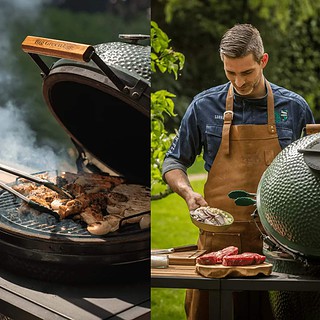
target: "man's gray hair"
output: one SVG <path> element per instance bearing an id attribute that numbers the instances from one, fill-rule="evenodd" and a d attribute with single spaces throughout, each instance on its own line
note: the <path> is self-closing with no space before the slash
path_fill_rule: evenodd
<path id="1" fill-rule="evenodd" d="M 243 57 L 251 53 L 253 54 L 254 58 L 259 63 L 264 53 L 264 48 L 262 39 L 258 30 L 250 24 L 237 24 L 227 31 L 223 36 L 220 43 L 220 55 L 222 62 L 225 55 L 226 56 L 232 58 L 236 58 Z"/>

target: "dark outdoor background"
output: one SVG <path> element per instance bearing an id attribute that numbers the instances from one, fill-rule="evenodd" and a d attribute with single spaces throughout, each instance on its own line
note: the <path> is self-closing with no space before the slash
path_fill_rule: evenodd
<path id="1" fill-rule="evenodd" d="M 65 164 L 70 160 L 69 152 L 72 148 L 69 138 L 56 121 L 45 104 L 42 94 L 42 79 L 40 75 L 40 70 L 28 55 L 21 50 L 21 44 L 27 35 L 31 35 L 94 45 L 107 42 L 120 41 L 117 35 L 125 33 L 134 33 L 149 34 L 150 26 L 150 0 L 34 0 L 30 1 L 18 0 L 0 0 L 0 101 L 0 161 L 12 165 L 21 165 L 39 170 L 61 167 L 61 162 Z M 49 65 L 58 59 L 44 57 L 44 59 Z M 88 104 L 88 113 L 91 108 Z"/>
<path id="2" fill-rule="evenodd" d="M 177 127 L 184 112 L 192 97 L 199 92 L 210 87 L 226 82 L 223 66 L 218 53 L 219 42 L 224 32 L 237 23 L 251 23 L 259 29 L 265 43 L 265 51 L 269 53 L 269 62 L 265 70 L 265 76 L 269 81 L 297 92 L 305 98 L 313 110 L 318 124 L 320 120 L 320 0 L 301 0 L 284 1 L 262 0 L 251 1 L 245 0 L 230 0 L 226 1 L 212 0 L 152 0 L 152 19 L 170 36 L 172 48 L 185 54 L 186 62 L 180 78 L 176 82 L 171 75 L 158 73 L 153 76 L 152 86 L 153 90 L 166 89 L 178 96 L 174 101 L 178 116 L 168 120 L 168 130 L 172 132 Z"/>

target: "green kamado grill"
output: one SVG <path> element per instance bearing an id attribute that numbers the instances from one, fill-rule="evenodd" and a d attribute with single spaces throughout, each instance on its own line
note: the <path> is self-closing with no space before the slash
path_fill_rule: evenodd
<path id="1" fill-rule="evenodd" d="M 150 93 L 151 87 L 150 46 L 136 43 L 140 40 L 149 40 L 149 35 L 120 35 L 121 41 L 98 44 L 94 46 L 52 39 L 29 36 L 22 42 L 22 49 L 31 56 L 41 70 L 43 97 L 50 111 L 72 140 L 79 153 L 76 163 L 79 174 L 83 171 L 103 175 L 113 174 L 123 176 L 128 184 L 139 184 L 150 190 Z M 90 235 L 80 222 L 67 219 L 57 222 L 44 215 L 20 215 L 18 211 L 20 204 L 13 195 L 0 191 L 0 248 L 3 262 L 1 266 L 9 271 L 41 280 L 63 282 L 108 282 L 121 279 L 141 277 L 142 281 L 147 281 L 150 268 L 150 228 L 142 229 L 137 225 L 129 230 L 121 227 L 118 231 L 100 236 Z M 49 68 L 41 56 L 59 58 Z"/>
<path id="2" fill-rule="evenodd" d="M 259 216 L 266 233 L 269 246 L 265 244 L 264 253 L 273 265 L 273 271 L 296 275 L 320 276 L 320 134 L 314 134 L 302 138 L 289 145 L 280 152 L 262 176 L 258 186 L 256 203 Z M 300 292 L 279 291 L 270 293 L 271 305 L 276 319 L 308 319 L 312 320 L 320 319 L 320 292 Z"/>

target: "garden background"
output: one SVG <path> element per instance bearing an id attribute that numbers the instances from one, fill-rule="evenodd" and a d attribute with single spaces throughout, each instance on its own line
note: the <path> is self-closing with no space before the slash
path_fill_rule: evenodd
<path id="1" fill-rule="evenodd" d="M 176 116 L 167 116 L 164 120 L 165 127 L 169 134 L 173 134 L 178 128 L 181 118 L 194 95 L 210 87 L 227 82 L 218 51 L 219 44 L 221 37 L 226 30 L 237 23 L 251 23 L 259 29 L 264 41 L 265 51 L 269 53 L 269 62 L 264 73 L 268 80 L 300 94 L 306 99 L 313 111 L 318 124 L 320 120 L 320 92 L 319 88 L 320 72 L 320 0 L 286 0 L 281 2 L 274 0 L 232 0 L 228 1 L 208 0 L 204 1 L 194 0 L 152 0 L 151 17 L 170 38 L 170 49 L 181 52 L 185 55 L 185 61 L 184 68 L 180 71 L 177 81 L 170 73 L 157 71 L 152 76 L 152 91 L 166 90 L 174 94 L 173 100 Z M 152 248 L 168 248 L 174 246 L 196 243 L 198 231 L 191 222 L 185 202 L 175 194 L 171 194 L 159 200 L 152 201 Z M 159 320 L 167 319 L 174 320 L 185 319 L 184 308 L 184 290 L 178 289 L 152 289 L 152 319 Z M 204 173 L 203 162 L 199 160 L 187 173 L 193 174 Z M 203 186 L 205 178 L 190 181 L 196 191 L 203 193 Z M 152 185 L 153 194 L 157 193 L 157 185 Z"/>

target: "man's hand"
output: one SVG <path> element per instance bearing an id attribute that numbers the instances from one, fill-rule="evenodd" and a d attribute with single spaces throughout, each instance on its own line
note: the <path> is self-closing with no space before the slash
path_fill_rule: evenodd
<path id="1" fill-rule="evenodd" d="M 165 174 L 165 178 L 167 183 L 174 192 L 178 194 L 185 200 L 189 210 L 194 210 L 201 206 L 208 206 L 208 205 L 204 198 L 198 193 L 194 192 L 192 188 L 189 180 L 186 174 L 182 170 L 178 169 L 173 170 L 169 171 Z"/>
<path id="2" fill-rule="evenodd" d="M 196 209 L 199 207 L 204 206 L 208 206 L 208 204 L 202 196 L 202 195 L 193 191 L 188 194 L 188 195 L 185 199 L 190 212 L 191 211 Z"/>

